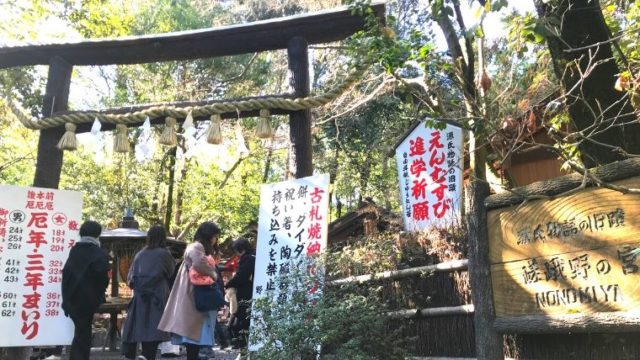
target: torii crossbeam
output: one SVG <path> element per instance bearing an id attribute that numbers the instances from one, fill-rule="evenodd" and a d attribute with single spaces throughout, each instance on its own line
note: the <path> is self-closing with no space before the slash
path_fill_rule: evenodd
<path id="1" fill-rule="evenodd" d="M 29 45 L 0 48 L 0 68 L 36 65 L 49 65 L 48 76 L 42 111 L 45 117 L 68 111 L 68 97 L 73 66 L 96 65 L 131 64 L 179 60 L 189 60 L 283 49 L 288 51 L 289 68 L 293 75 L 291 82 L 294 92 L 291 96 L 298 98 L 307 97 L 310 92 L 308 65 L 308 45 L 342 40 L 364 28 L 366 19 L 362 16 L 354 14 L 349 7 L 335 9 L 244 24 L 207 29 L 134 37 L 51 44 Z M 40 130 L 34 187 L 58 188 L 64 153 L 56 148 L 56 144 L 65 131 L 63 126 Z M 289 111 L 290 119 L 290 135 L 296 167 L 296 177 L 311 176 L 313 169 L 311 139 L 311 110 Z M 385 8 L 384 2 L 374 2 L 371 7 L 378 18 L 383 19 Z M 256 116 L 254 112 L 246 112 L 245 116 Z"/>

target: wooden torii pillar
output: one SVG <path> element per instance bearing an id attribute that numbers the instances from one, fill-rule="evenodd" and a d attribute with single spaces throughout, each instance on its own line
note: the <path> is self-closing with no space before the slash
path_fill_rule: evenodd
<path id="1" fill-rule="evenodd" d="M 59 185 L 61 169 L 63 162 L 63 152 L 55 147 L 64 132 L 64 127 L 56 127 L 58 128 L 45 129 L 41 130 L 39 136 L 36 169 L 33 184 L 33 186 L 38 187 L 57 189 Z M 50 59 L 46 89 L 43 101 L 42 115 L 49 116 L 54 113 L 68 110 L 68 100 L 73 66 L 61 57 L 57 56 Z"/>
<path id="2" fill-rule="evenodd" d="M 295 165 L 295 177 L 300 178 L 312 175 L 313 171 L 311 134 L 311 112 L 309 109 L 290 113 L 290 129 L 291 153 L 293 157 Z M 303 37 L 295 37 L 288 42 L 288 51 L 289 69 L 291 73 L 291 86 L 294 90 L 295 97 L 304 97 L 310 95 L 310 84 L 308 50 L 308 43 Z"/>

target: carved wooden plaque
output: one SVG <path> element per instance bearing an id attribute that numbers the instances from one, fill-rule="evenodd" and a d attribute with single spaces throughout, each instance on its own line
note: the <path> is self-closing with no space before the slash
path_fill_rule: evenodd
<path id="1" fill-rule="evenodd" d="M 640 247 L 640 195 L 626 194 L 602 188 L 589 188 L 562 198 L 532 201 L 521 205 L 493 210 L 488 213 L 488 225 L 491 267 L 496 316 L 528 315 L 532 314 L 549 315 L 622 311 L 640 309 L 640 256 L 635 253 Z M 627 187 L 640 188 L 640 176 L 616 182 Z"/>

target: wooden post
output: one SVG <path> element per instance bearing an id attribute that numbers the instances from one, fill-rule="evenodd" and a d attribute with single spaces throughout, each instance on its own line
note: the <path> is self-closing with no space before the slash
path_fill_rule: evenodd
<path id="1" fill-rule="evenodd" d="M 58 189 L 60 177 L 63 159 L 63 152 L 55 147 L 64 133 L 64 125 L 54 128 L 41 130 L 39 136 L 36 169 L 33 186 L 40 187 Z M 54 112 L 68 110 L 68 100 L 71 76 L 73 66 L 63 59 L 59 57 L 53 57 L 50 61 L 45 96 L 44 94 L 42 113 L 45 116 L 49 116 Z"/>
<path id="2" fill-rule="evenodd" d="M 175 184 L 175 170 L 176 166 L 177 146 L 172 148 L 167 152 L 168 160 L 169 177 L 168 184 L 167 202 L 166 206 L 164 224 L 167 233 L 171 233 L 171 224 L 173 208 L 174 204 L 173 200 L 174 200 L 173 196 Z"/>
<path id="3" fill-rule="evenodd" d="M 304 110 L 290 113 L 290 134 L 292 161 L 295 166 L 295 177 L 300 178 L 313 175 L 311 132 L 311 110 Z M 288 44 L 288 55 L 290 75 L 290 84 L 294 90 L 295 97 L 304 97 L 310 94 L 310 87 L 308 51 L 308 45 L 306 40 L 301 37 L 293 37 Z"/>
<path id="4" fill-rule="evenodd" d="M 472 180 L 466 192 L 466 214 L 469 237 L 469 270 L 472 298 L 474 306 L 475 344 L 477 360 L 483 359 L 494 360 L 503 359 L 503 345 L 502 336 L 493 329 L 493 322 L 495 318 L 495 313 L 493 305 L 492 287 L 490 267 L 487 221 L 487 212 L 484 202 L 489 194 L 489 186 L 486 181 L 485 164 L 485 156 L 484 149 L 477 146 L 475 136 L 471 134 L 470 139 L 471 167 Z"/>
<path id="5" fill-rule="evenodd" d="M 117 339 L 118 335 L 117 318 L 120 311 L 112 311 L 110 314 L 110 324 L 108 336 L 109 350 L 112 351 L 117 351 Z M 119 278 L 118 280 L 119 272 L 119 255 L 114 251 L 112 262 L 111 271 L 112 280 L 111 283 L 111 296 L 113 299 L 118 298 L 119 294 Z"/>
<path id="6" fill-rule="evenodd" d="M 119 281 L 118 277 L 119 271 L 119 255 L 114 252 L 114 254 L 112 260 L 111 269 L 112 275 L 111 273 L 112 278 L 111 285 L 111 297 L 116 298 L 119 296 Z"/>

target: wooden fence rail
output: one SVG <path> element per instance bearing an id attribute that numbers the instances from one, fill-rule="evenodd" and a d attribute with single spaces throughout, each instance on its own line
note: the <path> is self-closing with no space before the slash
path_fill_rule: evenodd
<path id="1" fill-rule="evenodd" d="M 468 266 L 468 259 L 463 259 L 461 260 L 454 260 L 431 265 L 417 267 L 399 270 L 387 271 L 379 273 L 356 276 L 353 276 L 341 279 L 329 281 L 328 285 L 332 286 L 349 284 L 354 283 L 360 284 L 373 281 L 384 280 L 396 280 L 409 277 L 413 277 L 436 272 L 451 272 L 459 270 L 467 270 Z"/>
<path id="2" fill-rule="evenodd" d="M 468 315 L 474 313 L 474 304 L 467 304 L 465 305 L 446 307 L 440 307 L 420 309 L 408 309 L 389 312 L 387 314 L 388 317 L 394 319 L 410 318 L 415 317 L 436 317 L 440 316 L 463 315 Z"/>
<path id="3" fill-rule="evenodd" d="M 468 259 L 461 259 L 444 262 L 432 265 L 423 266 L 406 269 L 381 272 L 379 273 L 348 277 L 327 282 L 328 286 L 335 286 L 351 284 L 360 284 L 374 281 L 387 280 L 397 280 L 405 278 L 414 277 L 437 272 L 450 272 L 468 269 Z M 396 319 L 419 317 L 431 317 L 474 314 L 474 304 L 464 304 L 466 305 L 417 309 L 404 309 L 386 313 L 389 318 Z"/>

